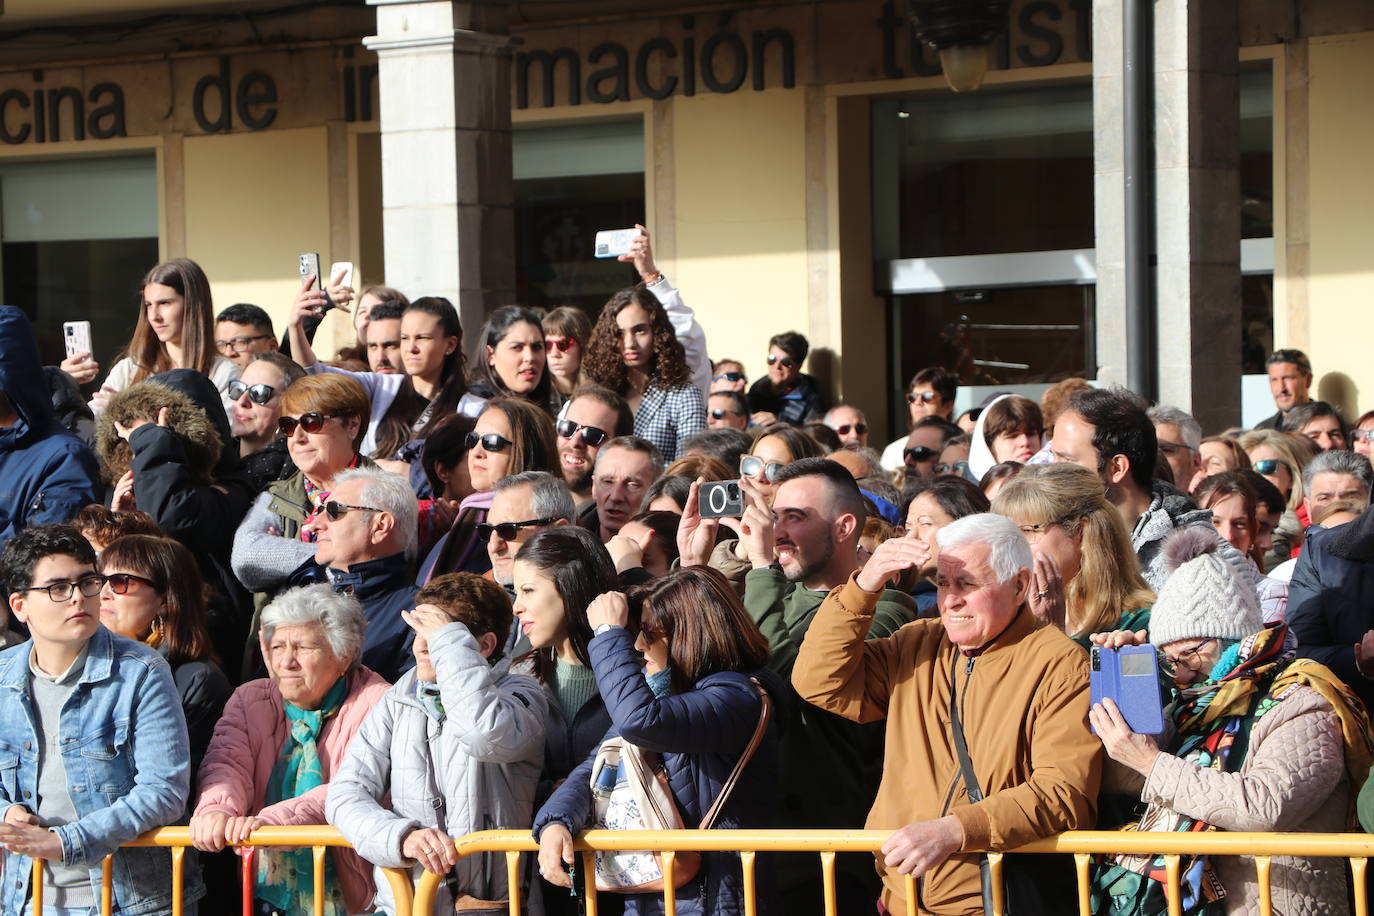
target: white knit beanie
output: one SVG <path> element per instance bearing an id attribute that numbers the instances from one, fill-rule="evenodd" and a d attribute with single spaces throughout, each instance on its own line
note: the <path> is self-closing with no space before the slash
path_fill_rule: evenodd
<path id="1" fill-rule="evenodd" d="M 1159 594 L 1150 616 L 1149 635 L 1152 645 L 1161 646 L 1180 640 L 1214 638 L 1239 641 L 1261 630 L 1264 625 L 1253 582 L 1217 552 L 1222 540 L 1212 527 L 1197 525 L 1180 529 L 1167 537 L 1162 548 L 1166 566 L 1172 571 Z"/>

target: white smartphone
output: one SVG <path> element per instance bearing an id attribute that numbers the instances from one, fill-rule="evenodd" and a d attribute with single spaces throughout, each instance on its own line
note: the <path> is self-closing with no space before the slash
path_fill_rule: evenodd
<path id="1" fill-rule="evenodd" d="M 342 279 L 339 284 L 344 287 L 353 288 L 355 269 L 354 262 L 335 262 L 330 265 L 329 278 L 331 281 L 342 272 Z"/>
<path id="2" fill-rule="evenodd" d="M 603 230 L 596 232 L 594 253 L 596 258 L 608 258 L 617 257 L 629 253 L 632 242 L 643 234 L 638 228 L 630 228 L 614 230 Z"/>
<path id="3" fill-rule="evenodd" d="M 63 335 L 67 357 L 71 357 L 78 353 L 93 354 L 91 339 L 91 323 L 87 321 L 73 321 L 63 323 Z"/>

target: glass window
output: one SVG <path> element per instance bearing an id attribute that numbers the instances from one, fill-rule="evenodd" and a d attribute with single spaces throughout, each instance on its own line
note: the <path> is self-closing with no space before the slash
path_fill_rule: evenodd
<path id="1" fill-rule="evenodd" d="M 60 328 L 65 321 L 90 320 L 95 355 L 106 372 L 133 332 L 141 277 L 158 261 L 157 178 L 155 157 L 149 154 L 105 158 L 0 164 L 0 279 L 5 303 L 19 306 L 33 319 L 43 361 L 54 366 L 66 355 Z"/>

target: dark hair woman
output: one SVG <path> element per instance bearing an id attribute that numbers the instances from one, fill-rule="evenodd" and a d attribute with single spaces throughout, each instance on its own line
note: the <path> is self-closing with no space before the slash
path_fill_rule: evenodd
<path id="1" fill-rule="evenodd" d="M 635 413 L 634 434 L 655 444 L 667 462 L 677 458 L 682 440 L 706 427 L 705 401 L 700 388 L 693 384 L 683 345 L 679 342 L 664 307 L 653 294 L 641 286 L 619 291 L 606 303 L 592 331 L 591 340 L 584 357 L 583 370 L 589 379 L 622 395 Z"/>
<path id="2" fill-rule="evenodd" d="M 540 316 L 530 309 L 518 306 L 505 306 L 495 310 L 479 332 L 483 348 L 470 371 L 469 382 L 474 394 L 485 398 L 502 397 L 523 398 L 555 415 L 562 399 L 551 379 L 546 366 L 546 345 Z"/>
<path id="3" fill-rule="evenodd" d="M 584 349 L 590 340 L 592 325 L 590 319 L 584 311 L 576 307 L 564 306 L 555 309 L 545 315 L 542 322 L 547 350 L 547 360 L 548 372 L 559 393 L 567 399 L 585 383 L 582 368 Z"/>
<path id="4" fill-rule="evenodd" d="M 701 823 L 753 737 L 765 708 L 765 696 L 780 697 L 786 689 L 766 668 L 769 645 L 726 580 L 714 570 L 694 566 L 622 593 L 608 592 L 595 599 L 586 614 L 595 635 L 588 646 L 592 668 L 613 724 L 607 735 L 656 752 L 686 824 Z M 593 807 L 590 780 L 594 761 L 589 758 L 570 774 L 535 816 L 534 834 L 540 843 L 539 865 L 546 882 L 571 886 L 565 867 L 573 862 L 572 836 L 593 824 Z M 773 818 L 778 801 L 778 728 L 772 721 L 713 826 L 725 829 L 767 826 Z M 744 911 L 737 852 L 702 853 L 700 872 L 676 892 L 679 913 L 734 914 Z M 625 913 L 661 913 L 662 894 L 626 895 Z M 761 911 L 771 911 L 773 892 L 766 869 L 757 877 Z M 628 626 L 638 607 L 641 625 L 637 636 Z"/>

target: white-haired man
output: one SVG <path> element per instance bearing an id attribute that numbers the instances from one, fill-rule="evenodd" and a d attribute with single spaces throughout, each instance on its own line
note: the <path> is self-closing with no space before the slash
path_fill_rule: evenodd
<path id="1" fill-rule="evenodd" d="M 361 603 L 368 624 L 360 657 L 361 663 L 393 683 L 415 664 L 411 648 L 413 633 L 399 612 L 413 608 L 416 587 L 412 562 L 417 529 L 418 506 L 412 489 L 404 478 L 379 470 L 354 469 L 339 474 L 324 508 L 307 527 L 316 534 L 315 564 L 324 568 L 329 583 L 338 591 L 350 594 Z"/>
<path id="2" fill-rule="evenodd" d="M 1056 832 L 1092 825 L 1101 774 L 1100 747 L 1084 725 L 1089 703 L 1087 655 L 1055 627 L 1039 627 L 1027 604 L 1033 554 L 1013 522 L 987 513 L 960 518 L 940 531 L 937 575 L 939 619 L 921 619 L 882 639 L 865 639 L 879 592 L 893 575 L 928 561 L 928 548 L 916 539 L 891 539 L 878 547 L 862 569 L 826 598 L 806 634 L 793 668 L 793 684 L 804 700 L 857 722 L 886 719 L 886 754 L 881 785 L 867 821 L 868 828 L 894 830 L 878 857 L 884 884 L 882 903 L 890 913 L 905 912 L 905 874 L 923 879 L 921 906 L 927 912 L 946 915 L 983 912 L 978 852 L 1008 850 Z M 979 791 L 969 792 L 955 747 L 962 732 Z M 960 733 L 952 716 L 952 695 L 957 695 Z M 1047 886 L 1050 862 L 1039 862 Z"/>

